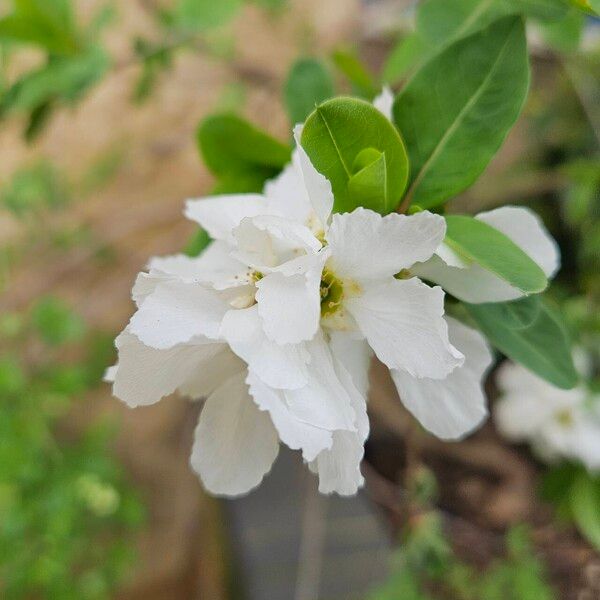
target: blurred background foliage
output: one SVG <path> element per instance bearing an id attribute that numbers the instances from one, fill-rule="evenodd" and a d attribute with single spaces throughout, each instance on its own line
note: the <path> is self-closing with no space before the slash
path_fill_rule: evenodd
<path id="1" fill-rule="evenodd" d="M 63 300 L 47 294 L 19 312 L 4 311 L 0 316 L 0 594 L 4 598 L 110 598 L 127 575 L 135 558 L 132 534 L 144 524 L 145 506 L 112 449 L 118 425 L 102 419 L 75 435 L 62 426 L 74 406 L 101 384 L 103 370 L 113 362 L 112 333 L 92 330 Z M 155 94 L 181 54 L 198 53 L 230 66 L 236 80 L 222 86 L 217 112 L 199 123 L 196 138 L 199 152 L 215 180 L 214 192 L 259 191 L 290 159 L 290 139 L 277 140 L 240 115 L 246 96 L 247 66 L 238 63 L 230 23 L 249 3 L 274 16 L 287 10 L 286 0 L 139 0 L 154 24 L 152 34 L 133 34 L 126 57 L 115 58 L 104 41 L 119 21 L 119 3 L 106 1 L 83 20 L 75 0 L 0 0 L 0 122 L 17 121 L 28 144 L 36 142 L 57 112 L 75 109 L 106 77 L 134 65 L 138 74 L 128 94 L 137 110 Z M 590 389 L 600 391 L 600 52 L 595 0 L 573 0 L 581 11 L 560 0 L 551 0 L 546 10 L 531 18 L 529 31 L 536 75 L 525 113 L 527 134 L 517 167 L 493 175 L 466 200 L 473 211 L 508 202 L 525 202 L 540 213 L 561 245 L 564 267 L 550 292 L 570 325 L 572 336 L 593 360 Z M 454 550 L 442 512 L 436 509 L 437 481 L 427 473 L 407 482 L 411 509 L 389 581 L 371 595 L 373 600 L 453 598 L 460 600 L 543 600 L 556 597 L 549 584 L 547 569 L 537 555 L 527 526 L 518 525 L 499 537 L 500 557 L 482 570 L 462 560 Z M 58 219 L 114 179 L 125 159 L 118 147 L 100 156 L 82 172 L 72 173 L 43 157 L 22 164 L 0 182 L 0 210 L 25 229 L 26 246 L 46 242 L 64 257 L 78 247 L 92 248 L 92 260 L 111 262 L 111 247 L 97 240 L 87 224 Z M 327 56 L 299 55 L 280 83 L 280 97 L 292 125 L 303 120 L 317 103 L 341 92 L 372 99 L 384 84 L 399 85 L 431 48 L 420 32 L 401 19 L 378 41 L 381 49 L 376 59 L 351 42 L 337 46 Z M 600 548 L 600 479 L 574 463 L 542 469 L 540 497 L 555 506 L 556 523 L 574 523 L 594 547 Z M 7 289 L 25 251 L 22 243 L 0 242 L 0 289 Z M 182 247 L 195 256 L 211 241 L 199 230 Z"/>

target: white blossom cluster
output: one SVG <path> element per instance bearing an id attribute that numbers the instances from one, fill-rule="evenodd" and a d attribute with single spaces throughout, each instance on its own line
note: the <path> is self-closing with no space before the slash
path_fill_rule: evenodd
<path id="1" fill-rule="evenodd" d="M 184 214 L 204 228 L 214 241 L 197 259 L 181 255 L 153 259 L 137 279 L 132 295 L 138 309 L 117 339 L 118 363 L 109 373 L 115 395 L 132 407 L 152 404 L 176 391 L 192 398 L 206 398 L 196 430 L 191 462 L 209 492 L 226 495 L 240 495 L 258 485 L 276 458 L 280 442 L 301 453 L 305 461 L 318 478 L 321 493 L 354 494 L 364 481 L 359 468 L 370 426 L 367 415 L 368 369 L 373 354 L 388 367 L 403 403 L 427 430 L 444 439 L 460 438 L 479 426 L 488 414 L 481 382 L 493 359 L 482 335 L 445 314 L 443 289 L 468 302 L 501 301 L 519 297 L 521 293 L 476 264 L 468 264 L 444 244 L 446 228 L 444 217 L 425 211 L 411 215 L 389 214 L 384 216 L 362 208 L 343 214 L 332 214 L 334 199 L 329 181 L 316 171 L 299 142 L 300 126 L 295 129 L 296 146 L 291 164 L 275 179 L 267 183 L 263 193 L 220 196 L 188 201 Z M 557 248 L 535 215 L 524 208 L 506 207 L 477 216 L 512 239 L 551 276 L 559 263 Z"/>
<path id="2" fill-rule="evenodd" d="M 590 392 L 585 385 L 569 390 L 563 390 L 553 386 L 517 364 L 507 362 L 498 370 L 497 381 L 501 394 L 495 408 L 495 422 L 500 432 L 508 439 L 515 442 L 528 442 L 539 458 L 551 464 L 565 459 L 580 462 L 592 473 L 600 472 L 600 394 Z"/>

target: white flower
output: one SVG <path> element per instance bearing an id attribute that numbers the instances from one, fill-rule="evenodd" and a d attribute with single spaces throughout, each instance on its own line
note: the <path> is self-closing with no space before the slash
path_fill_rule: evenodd
<path id="1" fill-rule="evenodd" d="M 583 386 L 570 390 L 563 390 L 555 387 L 528 371 L 520 365 L 508 362 L 499 369 L 497 379 L 501 394 L 494 411 L 497 426 L 501 433 L 509 439 L 516 442 L 529 442 L 539 457 L 548 462 L 554 462 L 560 459 L 568 459 L 580 461 L 591 471 L 600 471 L 600 395 L 592 396 Z"/>
<path id="2" fill-rule="evenodd" d="M 466 262 L 443 241 L 432 257 L 423 264 L 415 265 L 412 272 L 419 277 L 436 283 L 460 300 L 471 303 L 502 302 L 518 299 L 523 296 L 523 292 L 512 286 L 478 264 Z M 538 264 L 548 278 L 553 278 L 560 266 L 560 252 L 557 244 L 545 227 L 539 216 L 528 208 L 511 206 L 506 206 L 491 211 L 480 213 L 475 217 L 496 229 L 505 235 L 525 252 L 532 260 Z M 374 99 L 373 104 L 379 111 L 391 121 L 394 96 L 390 88 L 385 85 L 381 93 Z"/>
<path id="3" fill-rule="evenodd" d="M 195 435 L 192 464 L 211 493 L 233 495 L 244 493 L 258 485 L 276 457 L 279 441 L 299 451 L 319 479 L 320 491 L 352 495 L 363 482 L 359 467 L 369 429 L 366 407 L 369 361 L 373 353 L 389 367 L 405 404 L 428 429 L 444 438 L 460 437 L 479 424 L 486 413 L 481 381 L 492 358 L 480 334 L 444 317 L 444 294 L 440 287 L 429 287 L 411 273 L 414 265 L 427 262 L 445 238 L 445 220 L 426 211 L 412 216 L 391 214 L 384 217 L 367 209 L 332 216 L 333 198 L 330 183 L 316 171 L 299 143 L 291 163 L 262 193 L 219 196 L 187 202 L 186 215 L 206 229 L 214 240 L 200 257 L 173 256 L 151 260 L 148 272 L 139 275 L 132 293 L 138 309 L 117 341 L 119 361 L 110 374 L 115 395 L 131 406 L 148 405 L 177 390 L 194 398 L 207 397 Z"/>
<path id="4" fill-rule="evenodd" d="M 416 267 L 414 271 L 418 276 L 441 285 L 445 290 L 459 299 L 471 303 L 500 302 L 514 300 L 523 296 L 523 293 L 489 271 L 477 264 L 468 264 L 444 242 L 436 251 L 435 256 L 425 263 Z M 508 237 L 539 265 L 549 279 L 556 274 L 560 264 L 560 253 L 557 245 L 544 226 L 540 218 L 532 210 L 522 207 L 506 206 L 491 211 L 478 214 L 476 218 L 488 224 Z"/>

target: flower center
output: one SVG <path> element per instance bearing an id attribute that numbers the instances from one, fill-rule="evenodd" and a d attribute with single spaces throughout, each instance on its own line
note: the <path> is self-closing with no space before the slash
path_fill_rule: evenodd
<path id="1" fill-rule="evenodd" d="M 572 426 L 574 422 L 572 413 L 567 408 L 556 413 L 555 416 L 556 421 L 563 427 L 568 428 Z"/>
<path id="2" fill-rule="evenodd" d="M 320 290 L 321 300 L 321 323 L 323 327 L 334 330 L 352 330 L 356 328 L 356 324 L 350 313 L 344 308 L 344 299 L 361 294 L 361 288 L 359 284 L 349 279 L 342 279 L 335 275 L 334 271 L 326 266 L 323 271 L 321 278 Z"/>
<path id="3" fill-rule="evenodd" d="M 326 268 L 323 271 L 320 285 L 321 307 L 321 316 L 324 318 L 331 316 L 340 309 L 344 292 L 343 282 L 330 270 Z"/>
<path id="4" fill-rule="evenodd" d="M 264 277 L 264 274 L 258 271 L 249 268 L 242 278 L 235 276 L 235 280 L 240 280 L 245 283 L 238 288 L 239 294 L 233 297 L 229 302 L 230 306 L 235 309 L 243 309 L 248 308 L 256 304 L 256 283 Z"/>

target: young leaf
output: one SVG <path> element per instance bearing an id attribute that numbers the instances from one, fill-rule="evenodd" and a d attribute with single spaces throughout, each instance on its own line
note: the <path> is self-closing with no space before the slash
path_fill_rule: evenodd
<path id="1" fill-rule="evenodd" d="M 291 151 L 289 147 L 256 128 L 245 120 L 233 114 L 222 114 L 208 117 L 201 122 L 197 134 L 197 140 L 201 154 L 209 170 L 220 179 L 226 190 L 220 189 L 220 193 L 235 191 L 249 191 L 260 190 L 264 181 L 275 176 L 290 161 Z"/>
<path id="2" fill-rule="evenodd" d="M 489 27 L 449 46 L 415 73 L 396 99 L 394 106 L 394 120 L 405 138 L 411 162 L 412 176 L 406 202 L 414 202 L 423 208 L 436 206 L 470 186 L 485 168 L 502 143 L 518 116 L 525 100 L 529 84 L 529 71 L 524 26 L 521 18 L 509 17 L 495 22 Z"/>
<path id="3" fill-rule="evenodd" d="M 408 160 L 403 141 L 395 128 L 381 113 L 368 102 L 352 98 L 336 98 L 320 105 L 307 119 L 303 130 L 301 142 L 317 170 L 331 181 L 335 199 L 334 208 L 335 212 L 349 212 L 359 206 L 365 206 L 383 214 L 393 211 L 399 203 L 408 179 Z"/>
<path id="4" fill-rule="evenodd" d="M 525 293 L 538 293 L 544 290 L 547 285 L 547 279 L 542 269 L 518 246 L 506 236 L 483 221 L 468 216 L 456 215 L 446 215 L 447 231 L 445 241 L 452 249 L 469 262 L 475 262 Z"/>
<path id="5" fill-rule="evenodd" d="M 570 343 L 564 326 L 559 319 L 558 315 L 542 302 L 537 317 L 528 327 L 515 328 L 512 318 L 506 319 L 505 310 L 502 304 L 464 304 L 479 327 L 493 345 L 504 354 L 527 368 L 543 379 L 562 389 L 571 389 L 577 385 L 579 377 L 573 363 Z"/>
<path id="6" fill-rule="evenodd" d="M 314 109 L 316 105 L 334 96 L 334 85 L 330 74 L 321 62 L 315 59 L 305 58 L 295 62 L 291 68 L 284 86 L 284 98 L 291 124 L 302 123 Z"/>

